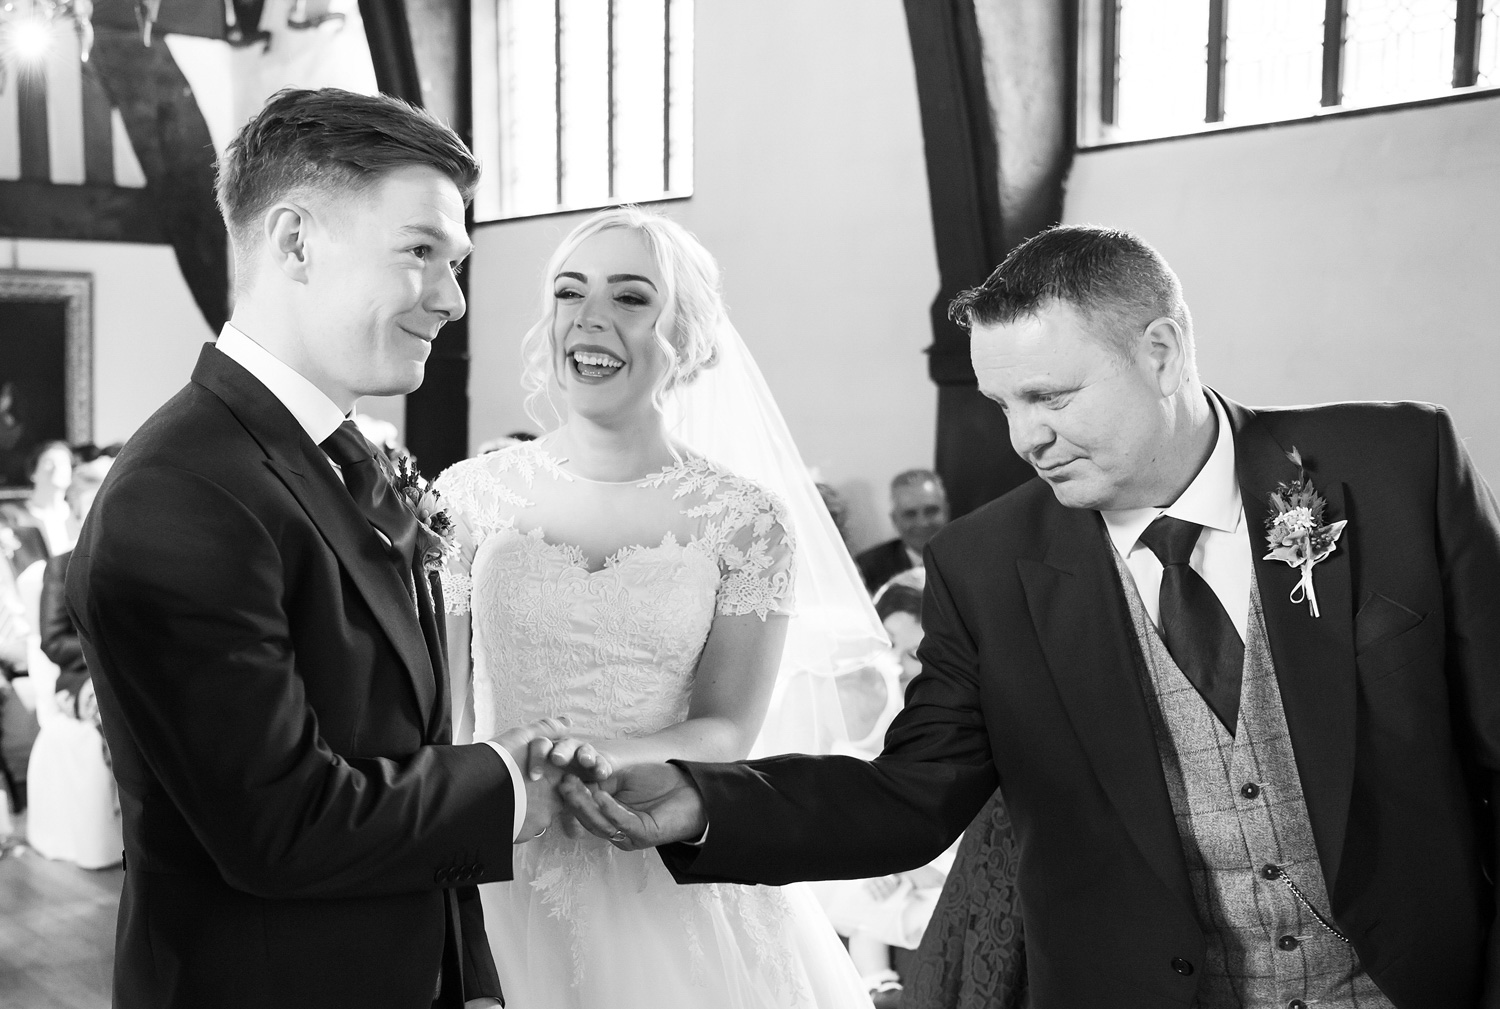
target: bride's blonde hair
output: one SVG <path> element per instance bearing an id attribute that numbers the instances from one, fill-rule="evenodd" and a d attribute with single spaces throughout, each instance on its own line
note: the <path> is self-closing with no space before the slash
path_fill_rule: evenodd
<path id="1" fill-rule="evenodd" d="M 718 358 L 717 331 L 724 314 L 718 263 L 693 235 L 668 217 L 628 205 L 598 211 L 573 229 L 550 257 L 542 278 L 542 316 L 527 331 L 521 343 L 526 413 L 540 426 L 547 427 L 539 408 L 544 400 L 559 423 L 562 418 L 552 394 L 557 388 L 554 327 L 558 305 L 554 290 L 555 279 L 563 264 L 582 243 L 601 232 L 621 228 L 631 229 L 641 237 L 663 280 L 663 306 L 654 328 L 656 343 L 669 365 L 653 390 L 653 402 L 658 410 L 663 409 L 665 398 L 673 389 L 691 382 L 705 369 L 713 366 Z"/>

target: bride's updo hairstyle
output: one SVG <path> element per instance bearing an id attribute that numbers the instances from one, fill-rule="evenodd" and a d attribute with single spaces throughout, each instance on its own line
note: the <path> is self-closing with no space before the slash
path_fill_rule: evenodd
<path id="1" fill-rule="evenodd" d="M 526 333 L 521 344 L 526 413 L 539 425 L 547 426 L 538 408 L 545 399 L 556 418 L 561 419 L 551 394 L 558 386 L 555 370 L 556 352 L 553 332 L 557 314 L 554 279 L 573 252 L 589 238 L 614 228 L 633 229 L 645 244 L 664 282 L 662 310 L 655 325 L 656 343 L 669 365 L 653 391 L 653 401 L 660 411 L 669 392 L 692 381 L 704 370 L 717 362 L 717 329 L 724 314 L 718 264 L 691 233 L 669 218 L 631 205 L 604 209 L 584 220 L 564 239 L 548 261 L 542 279 L 542 316 Z"/>

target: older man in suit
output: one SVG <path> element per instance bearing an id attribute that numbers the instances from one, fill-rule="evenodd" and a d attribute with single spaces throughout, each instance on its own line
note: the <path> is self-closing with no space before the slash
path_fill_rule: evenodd
<path id="1" fill-rule="evenodd" d="M 581 819 L 622 847 L 699 840 L 662 849 L 680 880 L 782 881 L 879 874 L 930 859 L 958 833 L 998 783 L 1016 824 L 1032 1003 L 1038 1009 L 1184 1007 L 1463 1007 L 1500 1005 L 1491 796 L 1500 757 L 1500 513 L 1441 407 L 1395 403 L 1252 411 L 1200 385 L 1191 322 L 1175 275 L 1135 236 L 1093 228 L 1056 228 L 1020 246 L 985 284 L 958 299 L 981 388 L 1007 412 L 1014 446 L 1040 478 L 947 527 L 928 547 L 923 667 L 877 761 L 789 756 L 736 765 L 654 765 L 624 770 L 601 785 L 563 784 Z"/>
<path id="2" fill-rule="evenodd" d="M 114 1002 L 121 1009 L 499 1006 L 500 993 L 475 884 L 511 877 L 511 844 L 544 830 L 556 805 L 546 780 L 521 779 L 525 731 L 470 745 L 452 745 L 439 587 L 427 562 L 431 535 L 349 417 L 358 396 L 408 393 L 420 384 L 432 341 L 466 306 L 454 273 L 471 248 L 463 222 L 479 167 L 454 133 L 399 101 L 330 90 L 281 92 L 242 130 L 221 161 L 218 194 L 235 249 L 235 312 L 214 346 L 204 347 L 190 382 L 130 439 L 100 491 L 67 569 L 67 600 L 94 683 L 120 793 L 126 862 L 116 950 Z"/>
<path id="3" fill-rule="evenodd" d="M 896 538 L 869 548 L 856 556 L 856 564 L 867 589 L 873 595 L 897 574 L 921 566 L 923 551 L 930 540 L 950 519 L 949 503 L 941 477 L 929 470 L 915 469 L 902 472 L 893 478 L 890 489 L 891 505 L 890 519 L 898 534 Z"/>

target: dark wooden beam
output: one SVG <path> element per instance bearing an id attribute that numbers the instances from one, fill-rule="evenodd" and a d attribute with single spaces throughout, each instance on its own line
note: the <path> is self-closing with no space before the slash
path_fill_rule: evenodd
<path id="1" fill-rule="evenodd" d="M 1346 16 L 1346 0 L 1325 0 L 1325 16 L 1322 61 L 1322 87 L 1321 104 L 1325 107 L 1339 106 L 1343 101 L 1344 39 Z"/>
<path id="2" fill-rule="evenodd" d="M 469 454 L 469 326 L 467 317 L 445 325 L 428 361 L 422 387 L 406 397 L 406 442 L 425 475 L 432 476 Z M 470 7 L 467 0 L 406 0 L 405 17 L 410 26 L 409 42 L 420 85 L 420 104 L 455 130 L 465 143 L 472 144 Z M 458 278 L 467 298 L 469 273 L 465 271 Z"/>
<path id="3" fill-rule="evenodd" d="M 1455 51 L 1452 85 L 1456 88 L 1473 87 L 1477 82 L 1484 0 L 1456 0 L 1455 25 Z"/>
<path id="4" fill-rule="evenodd" d="M 1100 0 L 1100 67 L 1099 90 L 1100 107 L 1099 112 L 1101 125 L 1114 126 L 1118 120 L 1119 48 L 1119 28 L 1120 0 Z"/>
<path id="5" fill-rule="evenodd" d="M 90 60 L 113 107 L 120 111 L 128 135 L 147 182 L 146 193 L 153 202 L 162 240 L 172 245 L 184 280 L 211 330 L 217 333 L 228 316 L 229 288 L 227 235 L 214 198 L 215 154 L 206 123 L 186 79 L 163 42 L 143 47 L 139 34 L 133 30 L 98 26 Z"/>
<path id="6" fill-rule="evenodd" d="M 1204 122 L 1209 123 L 1223 122 L 1225 114 L 1225 89 L 1227 65 L 1227 46 L 1228 0 L 1209 0 L 1209 16 L 1207 50 L 1207 87 Z"/>
<path id="7" fill-rule="evenodd" d="M 931 312 L 934 337 L 928 371 L 939 388 L 935 469 L 945 478 L 955 515 L 964 513 L 1033 477 L 1030 468 L 1011 450 L 1005 415 L 978 391 L 970 360 L 968 333 L 947 318 L 947 305 L 958 292 L 983 282 L 1013 246 L 1060 220 L 1063 182 L 1074 150 L 1076 18 L 1074 0 L 1016 4 L 994 0 L 906 0 L 905 6 L 915 65 L 940 284 Z M 986 59 L 1004 68 L 992 90 L 986 83 Z"/>
<path id="8" fill-rule="evenodd" d="M 161 243 L 165 241 L 156 204 L 146 190 L 122 188 L 111 185 L 60 185 L 31 181 L 0 181 L 0 236 L 8 238 L 43 238 L 88 241 L 110 241 Z"/>
<path id="9" fill-rule="evenodd" d="M 46 78 L 42 72 L 28 67 L 22 67 L 19 73 L 14 74 L 17 91 L 17 116 L 21 177 L 29 181 L 48 182 L 51 177 Z"/>

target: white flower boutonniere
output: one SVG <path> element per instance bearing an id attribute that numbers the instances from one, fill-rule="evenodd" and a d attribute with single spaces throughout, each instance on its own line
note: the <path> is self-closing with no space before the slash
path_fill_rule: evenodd
<path id="1" fill-rule="evenodd" d="M 1304 468 L 1300 454 L 1295 447 L 1286 455 L 1299 469 L 1299 478 L 1289 483 L 1281 483 L 1269 498 L 1275 511 L 1267 523 L 1267 539 L 1270 550 L 1264 559 L 1281 561 L 1301 571 L 1301 578 L 1290 595 L 1290 601 L 1297 605 L 1305 600 L 1314 618 L 1320 616 L 1313 580 L 1312 569 L 1334 551 L 1347 520 L 1324 524 L 1327 501 L 1314 490 Z"/>
<path id="2" fill-rule="evenodd" d="M 9 561 L 21 547 L 20 541 L 12 529 L 8 527 L 0 527 L 0 556 Z"/>
<path id="3" fill-rule="evenodd" d="M 432 573 L 440 570 L 445 559 L 457 549 L 454 534 L 454 524 L 442 502 L 441 496 L 417 470 L 410 454 L 403 451 L 397 453 L 393 460 L 392 484 L 416 517 L 420 528 L 415 550 L 425 572 Z"/>

